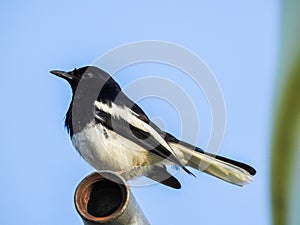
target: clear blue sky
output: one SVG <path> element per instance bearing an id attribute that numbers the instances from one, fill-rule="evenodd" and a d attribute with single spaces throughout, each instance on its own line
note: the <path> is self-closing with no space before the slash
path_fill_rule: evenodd
<path id="1" fill-rule="evenodd" d="M 90 64 L 97 58 L 112 48 L 129 42 L 153 39 L 177 43 L 193 51 L 206 62 L 214 73 L 222 89 L 227 109 L 227 125 L 225 137 L 220 152 L 223 155 L 244 161 L 254 166 L 258 171 L 253 183 L 243 188 L 236 187 L 196 171 L 197 179 L 181 173 L 177 176 L 181 181 L 183 188 L 178 191 L 159 185 L 141 188 L 132 188 L 135 196 L 152 224 L 164 224 L 180 225 L 185 224 L 236 225 L 271 224 L 269 180 L 270 142 L 274 91 L 277 67 L 279 14 L 279 1 L 245 1 L 232 0 L 226 1 L 193 1 L 177 3 L 173 1 L 132 1 L 128 2 L 122 1 L 14 1 L 0 2 L 1 48 L 1 75 L 0 90 L 1 110 L 0 122 L 1 126 L 0 159 L 1 182 L 0 193 L 0 224 L 12 225 L 23 224 L 40 225 L 67 224 L 78 225 L 82 223 L 73 205 L 73 195 L 77 184 L 93 170 L 76 153 L 63 126 L 64 116 L 70 100 L 70 90 L 67 83 L 51 75 L 48 71 L 54 69 L 63 69 L 68 70 Z M 158 117 L 162 119 L 169 130 L 176 134 L 180 133 L 178 123 L 167 118 L 167 107 L 155 107 L 156 100 L 147 99 L 141 103 L 151 118 Z M 140 72 L 148 75 L 162 73 L 161 68 L 146 66 L 135 70 L 128 68 L 118 74 L 117 79 L 123 87 L 138 77 Z M 203 115 L 200 119 L 201 131 L 199 146 L 206 146 L 209 135 L 209 112 L 204 110 Z M 193 96 L 193 88 L 186 90 Z"/>

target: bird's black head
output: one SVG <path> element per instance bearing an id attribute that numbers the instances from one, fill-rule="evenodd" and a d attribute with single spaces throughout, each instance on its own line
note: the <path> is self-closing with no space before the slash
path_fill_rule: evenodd
<path id="1" fill-rule="evenodd" d="M 73 94 L 71 102 L 66 117 L 65 124 L 69 131 L 71 136 L 72 136 L 74 132 L 77 132 L 82 129 L 88 123 L 94 120 L 94 104 L 96 100 L 102 101 L 104 99 L 107 101 L 113 101 L 118 95 L 121 91 L 120 87 L 117 83 L 109 74 L 102 70 L 94 66 L 87 66 L 67 72 L 63 71 L 55 70 L 49 71 L 53 74 L 66 80 L 71 86 Z"/>
<path id="2" fill-rule="evenodd" d="M 50 71 L 51 73 L 68 81 L 68 82 L 71 86 L 73 90 L 74 91 L 75 91 L 80 81 L 85 80 L 90 80 L 90 81 L 94 80 L 98 82 L 102 82 L 104 84 L 111 81 L 111 78 L 109 74 L 95 66 L 87 66 L 76 69 L 68 72 L 65 71 L 55 70 Z"/>

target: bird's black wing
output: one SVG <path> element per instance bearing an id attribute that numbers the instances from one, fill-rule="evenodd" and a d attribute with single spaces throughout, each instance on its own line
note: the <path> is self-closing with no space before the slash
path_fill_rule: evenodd
<path id="1" fill-rule="evenodd" d="M 177 158 L 173 151 L 161 135 L 162 131 L 157 127 L 153 125 L 143 110 L 123 93 L 120 87 L 114 79 L 110 77 L 103 86 L 102 86 L 97 99 L 95 102 L 95 111 L 94 111 L 96 123 L 100 123 L 110 130 L 112 130 L 122 136 L 135 143 L 152 153 L 164 159 L 168 160 L 179 166 L 188 173 L 193 174 L 188 170 L 187 170 Z"/>
<path id="2" fill-rule="evenodd" d="M 119 91 L 117 97 L 113 100 L 106 97 L 104 99 L 102 94 L 95 103 L 95 114 L 96 122 L 100 123 L 108 129 L 112 130 L 122 136 L 137 144 L 152 153 L 158 156 L 162 159 L 166 159 L 170 161 L 179 166 L 188 173 L 193 174 L 188 170 L 187 170 L 177 158 L 170 147 L 157 130 L 160 129 L 156 127 L 155 129 L 151 126 L 151 122 L 141 108 L 130 100 L 126 95 Z"/>

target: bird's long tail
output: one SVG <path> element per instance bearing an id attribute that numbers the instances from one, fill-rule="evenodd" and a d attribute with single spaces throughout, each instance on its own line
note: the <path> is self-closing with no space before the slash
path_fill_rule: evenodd
<path id="1" fill-rule="evenodd" d="M 230 183 L 237 185 L 242 186 L 250 182 L 255 174 L 256 173 L 255 169 L 248 165 L 240 162 L 236 161 L 220 156 L 218 156 L 205 152 L 199 148 L 194 147 L 186 143 L 181 143 L 167 142 L 170 146 L 175 152 L 177 156 L 181 159 L 183 163 L 195 169 L 200 170 L 204 172 L 219 178 Z"/>

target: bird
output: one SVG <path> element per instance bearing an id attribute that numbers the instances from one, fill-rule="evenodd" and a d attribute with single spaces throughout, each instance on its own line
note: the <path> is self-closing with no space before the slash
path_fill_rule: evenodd
<path id="1" fill-rule="evenodd" d="M 144 176 L 169 187 L 177 189 L 181 189 L 181 184 L 175 176 L 169 172 L 168 167 L 173 166 L 180 168 L 188 174 L 195 176 L 188 167 L 204 172 L 234 185 L 241 186 L 250 183 L 256 173 L 255 169 L 247 164 L 207 152 L 200 148 L 178 139 L 170 133 L 162 130 L 150 120 L 144 111 L 124 93 L 118 83 L 105 71 L 95 66 L 86 66 L 70 71 L 52 70 L 49 72 L 65 80 L 70 84 L 72 91 L 72 99 L 66 114 L 65 121 L 65 126 L 68 132 L 73 145 L 82 157 L 97 171 L 106 170 L 112 171 L 117 173 L 127 180 L 133 179 L 137 177 Z"/>

